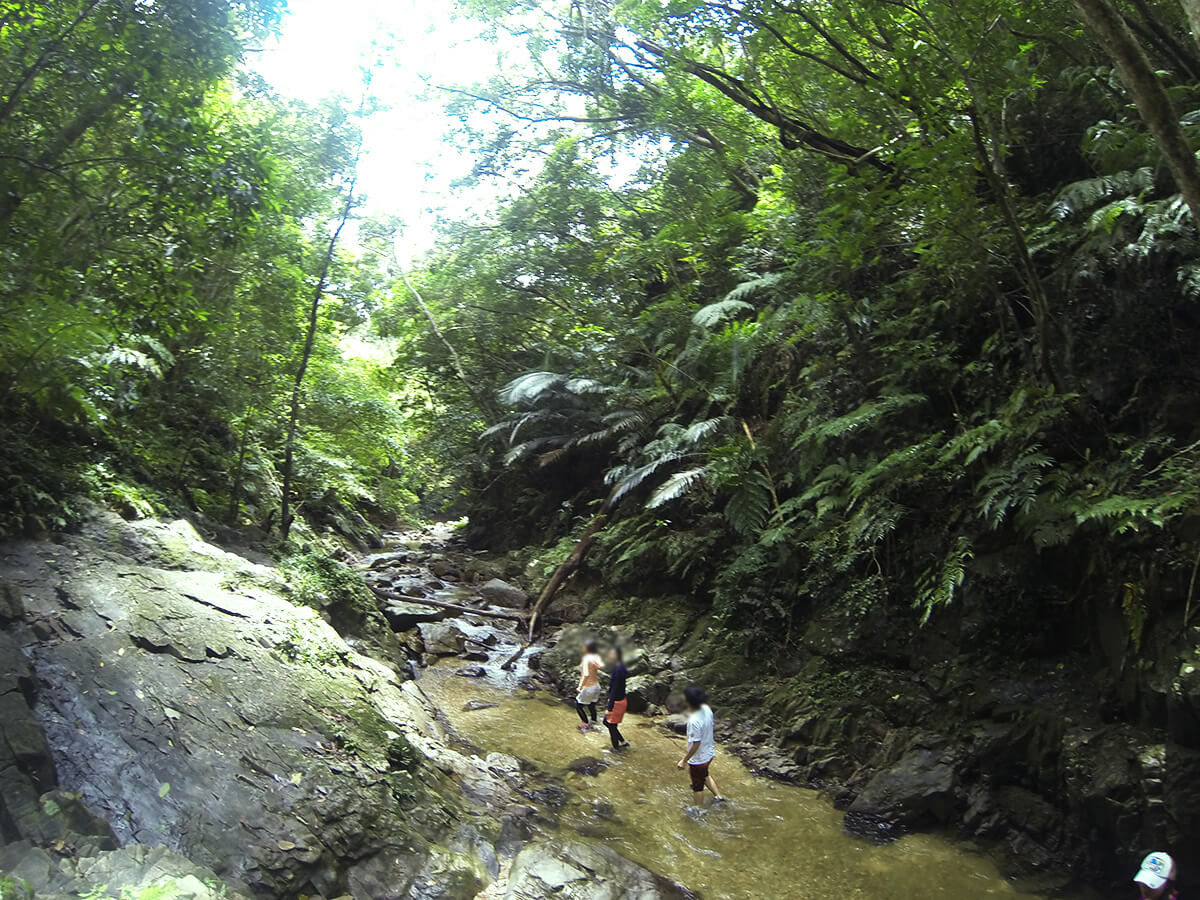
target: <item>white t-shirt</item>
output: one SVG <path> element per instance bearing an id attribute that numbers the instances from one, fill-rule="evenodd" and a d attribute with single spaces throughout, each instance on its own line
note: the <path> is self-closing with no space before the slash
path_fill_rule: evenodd
<path id="1" fill-rule="evenodd" d="M 699 748 L 689 761 L 690 765 L 699 765 L 711 762 L 715 756 L 714 725 L 713 713 L 706 703 L 701 708 L 690 715 L 687 725 L 687 739 L 689 743 L 699 742 Z"/>
<path id="2" fill-rule="evenodd" d="M 583 658 L 580 665 L 581 687 L 588 687 L 598 685 L 599 683 L 598 672 L 604 668 L 604 664 L 602 658 L 597 654 L 586 654 Z"/>

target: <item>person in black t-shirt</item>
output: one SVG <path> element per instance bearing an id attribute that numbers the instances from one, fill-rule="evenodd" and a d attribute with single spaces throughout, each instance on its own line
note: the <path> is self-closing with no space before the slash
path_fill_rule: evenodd
<path id="1" fill-rule="evenodd" d="M 618 727 L 623 720 L 627 705 L 626 684 L 628 671 L 623 661 L 621 648 L 614 646 L 609 652 L 609 660 L 613 667 L 610 678 L 608 698 L 608 711 L 603 721 L 609 731 L 613 749 L 622 749 L 629 746 L 628 742 L 623 738 Z"/>

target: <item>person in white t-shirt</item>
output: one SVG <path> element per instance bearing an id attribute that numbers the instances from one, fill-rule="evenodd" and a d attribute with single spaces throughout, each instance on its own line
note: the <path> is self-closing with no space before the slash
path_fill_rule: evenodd
<path id="1" fill-rule="evenodd" d="M 596 640 L 587 640 L 582 647 L 583 654 L 580 665 L 580 674 L 576 699 L 576 709 L 581 721 L 580 732 L 586 732 L 599 729 L 597 718 L 597 703 L 601 695 L 601 688 L 599 674 L 604 666 L 602 658 L 598 655 L 598 646 Z"/>
<path id="2" fill-rule="evenodd" d="M 705 787 L 713 793 L 715 803 L 725 800 L 710 773 L 710 766 L 715 756 L 714 723 L 713 713 L 707 704 L 705 691 L 697 685 L 690 685 L 684 693 L 689 710 L 687 726 L 688 750 L 678 764 L 679 769 L 688 768 L 696 807 L 703 804 Z"/>

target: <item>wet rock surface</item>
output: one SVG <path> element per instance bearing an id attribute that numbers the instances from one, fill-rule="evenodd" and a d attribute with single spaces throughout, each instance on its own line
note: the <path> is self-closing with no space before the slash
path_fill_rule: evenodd
<path id="1" fill-rule="evenodd" d="M 1120 886 L 1145 849 L 1162 846 L 1190 856 L 1200 850 L 1200 750 L 1180 745 L 1161 732 L 1106 720 L 1093 675 L 1039 662 L 979 660 L 929 664 L 915 642 L 912 668 L 896 660 L 862 666 L 842 661 L 850 643 L 842 635 L 811 627 L 793 675 L 768 677 L 720 642 L 707 640 L 702 622 L 694 630 L 626 624 L 566 627 L 554 634 L 538 663 L 562 695 L 574 690 L 581 641 L 590 636 L 625 646 L 631 708 L 654 714 L 660 727 L 682 735 L 687 718 L 679 713 L 682 690 L 692 681 L 708 687 L 717 716 L 717 738 L 759 774 L 822 791 L 845 815 L 846 830 L 873 842 L 893 840 L 910 830 L 937 829 L 956 833 L 989 851 L 1023 890 L 1050 892 L 1083 883 Z M 1179 664 L 1180 677 L 1166 692 L 1181 706 L 1200 665 L 1200 657 Z"/>
<path id="2" fill-rule="evenodd" d="M 157 890 L 174 900 L 247 900 L 247 896 L 224 885 L 212 870 L 195 865 L 188 860 L 162 847 L 133 846 L 95 855 L 64 856 L 39 849 L 25 843 L 0 847 L 0 868 L 13 882 L 12 900 L 66 900 L 83 896 L 106 886 L 120 886 L 133 898 Z"/>
<path id="3" fill-rule="evenodd" d="M 0 544 L 0 871 L 20 875 L 36 897 L 74 896 L 107 885 L 111 895 L 169 883 L 178 897 L 246 897 L 471 898 L 499 875 L 502 854 L 515 854 L 554 814 L 554 803 L 539 804 L 537 791 L 560 791 L 510 756 L 476 754 L 453 738 L 408 673 L 403 654 L 461 654 L 467 642 L 463 628 L 421 608 L 393 613 L 395 657 L 371 658 L 382 646 L 349 623 L 344 636 L 334 629 L 336 616 L 293 604 L 278 571 L 207 544 L 187 523 L 131 522 L 99 513 L 80 534 L 45 542 Z M 367 562 L 378 579 L 394 578 L 396 566 L 421 567 L 424 550 L 389 550 Z"/>
<path id="4" fill-rule="evenodd" d="M 621 900 L 626 897 L 641 900 L 682 900 L 695 896 L 677 885 L 668 882 L 601 845 L 576 841 L 558 841 L 531 844 L 519 853 L 513 863 L 504 897 L 508 900 L 539 900 L 550 897 L 569 898 L 573 900 Z"/>
<path id="5" fill-rule="evenodd" d="M 529 597 L 525 592 L 498 578 L 492 578 L 479 588 L 479 594 L 487 603 L 498 606 L 515 609 L 523 609 L 528 605 Z"/>

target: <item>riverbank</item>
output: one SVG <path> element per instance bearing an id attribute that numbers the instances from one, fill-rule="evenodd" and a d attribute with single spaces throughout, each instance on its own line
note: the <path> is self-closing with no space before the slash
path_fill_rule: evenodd
<path id="1" fill-rule="evenodd" d="M 186 522 L 128 521 L 97 509 L 78 533 L 0 544 L 0 703 L 0 893 L 9 898 L 124 897 L 128 900 L 334 897 L 467 900 L 494 885 L 506 860 L 510 898 L 556 896 L 539 875 L 539 860 L 603 857 L 612 878 L 643 886 L 646 898 L 682 897 L 685 892 L 611 851 L 558 843 L 553 807 L 530 800 L 554 781 L 518 760 L 478 751 L 455 736 L 411 677 L 404 649 L 382 615 L 365 605 L 354 618 L 307 595 L 318 609 L 300 604 L 296 589 L 273 567 L 216 547 Z"/>
<path id="2" fill-rule="evenodd" d="M 1020 867 L 993 840 L 966 841 L 950 825 L 955 802 L 941 782 L 918 770 L 906 779 L 900 766 L 886 769 L 893 786 L 869 812 L 846 802 L 846 785 L 833 779 L 838 767 L 853 763 L 852 750 L 834 747 L 825 758 L 826 781 L 809 775 L 795 763 L 769 721 L 775 710 L 757 700 L 782 689 L 778 679 L 742 661 L 729 660 L 720 641 L 708 640 L 703 624 L 666 602 L 645 604 L 658 621 L 614 624 L 633 604 L 616 605 L 592 585 L 575 586 L 555 609 L 559 615 L 591 622 L 550 629 L 544 643 L 529 648 L 516 672 L 504 674 L 498 666 L 518 645 L 513 627 L 459 617 L 417 631 L 408 645 L 446 655 L 421 678 L 452 686 L 452 694 L 439 704 L 452 720 L 490 745 L 562 769 L 566 761 L 604 750 L 604 737 L 573 734 L 573 714 L 544 690 L 552 687 L 561 697 L 571 694 L 580 641 L 591 634 L 622 643 L 631 651 L 631 709 L 651 716 L 642 723 L 677 727 L 675 699 L 683 686 L 693 679 L 717 687 L 721 734 L 729 753 L 746 761 L 748 772 L 819 790 L 793 793 L 794 803 L 817 803 L 840 840 L 846 827 L 857 836 L 853 847 L 918 838 L 924 830 L 956 836 L 954 845 L 988 853 L 1015 875 L 1020 889 L 1035 894 L 1077 887 L 1087 877 L 1031 853 Z M 500 598 L 505 589 L 518 595 L 506 597 L 511 606 L 523 606 L 519 584 L 534 586 L 548 563 L 517 552 L 498 559 L 462 546 L 422 540 L 401 551 L 375 555 L 366 560 L 370 581 L 396 591 L 457 598 L 467 603 L 479 590 Z M 671 873 L 671 860 L 692 858 L 678 846 L 664 849 L 649 863 Z M 812 695 L 811 702 L 827 713 L 848 700 L 845 692 L 830 691 L 830 696 Z M 644 782 L 655 790 L 674 773 L 672 758 Z M 622 848 L 646 863 L 638 853 L 653 844 L 640 836 Z M 796 850 L 760 839 L 751 845 L 771 848 L 785 859 Z M 958 776 L 950 766 L 933 766 L 935 777 L 953 782 Z M 867 782 L 882 771 L 856 763 L 855 775 Z M 668 816 L 678 812 L 678 802 L 661 797 Z M 458 657 L 465 654 L 484 664 L 463 667 Z M 809 823 L 794 823 L 782 830 L 809 832 Z M 446 630 L 459 631 L 457 655 Z M 472 690 L 482 708 L 466 708 Z M 863 896 L 887 896 L 877 884 Z M 612 762 L 615 771 L 629 762 L 620 758 Z M 418 654 L 414 658 L 419 667 L 429 659 Z M 515 707 L 508 694 L 524 698 Z M 446 670 L 463 673 L 445 679 Z M 429 580 L 434 570 L 444 577 Z"/>
<path id="3" fill-rule="evenodd" d="M 722 750 L 721 769 L 730 805 L 695 819 L 684 814 L 686 795 L 673 764 L 680 749 L 665 706 L 650 702 L 628 720 L 633 749 L 627 757 L 608 754 L 606 735 L 578 733 L 572 711 L 551 693 L 557 657 L 571 657 L 572 625 L 503 668 L 522 642 L 518 622 L 484 614 L 518 615 L 528 601 L 508 562 L 469 551 L 448 528 L 388 537 L 389 547 L 361 561 L 366 578 L 398 593 L 467 605 L 468 613 L 322 591 L 294 562 L 280 570 L 247 548 L 220 549 L 185 522 L 127 521 L 97 510 L 80 533 L 0 545 L 6 675 L 0 863 L 13 897 L 59 898 L 88 892 L 133 897 L 495 898 L 740 897 L 746 892 L 805 900 L 828 895 L 834 878 L 877 900 L 914 892 L 1025 897 L 984 857 L 935 836 L 915 834 L 885 846 L 846 834 L 839 811 L 819 794 L 760 777 L 734 759 L 745 748 L 734 742 Z M 653 692 L 658 659 L 684 679 L 688 659 L 643 640 L 631 686 L 639 699 Z M 939 887 L 921 884 L 931 866 L 951 872 Z M 582 614 L 579 597 L 568 599 L 559 612 Z"/>

